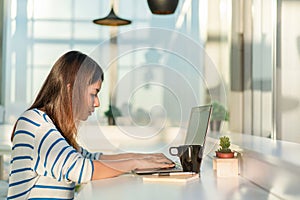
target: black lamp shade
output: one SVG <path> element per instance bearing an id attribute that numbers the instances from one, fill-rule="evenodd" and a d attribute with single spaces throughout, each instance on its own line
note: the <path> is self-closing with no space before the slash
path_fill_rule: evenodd
<path id="1" fill-rule="evenodd" d="M 117 16 L 114 11 L 113 8 L 112 8 L 108 16 L 107 17 L 93 20 L 94 23 L 99 25 L 116 26 L 126 25 L 131 24 L 131 21 L 129 20 L 123 19 Z"/>
<path id="2" fill-rule="evenodd" d="M 149 7 L 152 13 L 155 14 L 163 15 L 172 14 L 174 13 L 176 9 L 178 4 L 178 0 L 147 0 L 148 4 Z"/>

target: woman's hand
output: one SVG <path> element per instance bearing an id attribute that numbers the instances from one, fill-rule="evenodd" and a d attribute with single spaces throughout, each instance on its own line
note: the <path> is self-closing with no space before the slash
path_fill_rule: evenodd
<path id="1" fill-rule="evenodd" d="M 175 165 L 174 163 L 163 154 L 149 154 L 149 155 L 141 157 L 142 158 L 136 159 L 136 165 L 134 169 L 131 170 L 138 169 L 142 169 L 159 168 L 167 168 L 174 167 Z M 140 156 L 139 154 L 138 158 Z"/>

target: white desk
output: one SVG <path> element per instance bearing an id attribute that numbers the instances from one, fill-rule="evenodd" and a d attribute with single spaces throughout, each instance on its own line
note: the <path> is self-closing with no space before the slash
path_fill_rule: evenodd
<path id="1" fill-rule="evenodd" d="M 79 194 L 78 199 L 91 199 L 100 197 L 104 199 L 131 199 L 135 197 L 143 199 L 165 198 L 170 199 L 199 199 L 202 197 L 205 199 L 278 199 L 276 197 L 283 199 L 300 199 L 300 193 L 298 185 L 300 172 L 299 168 L 300 164 L 299 159 L 295 159 L 295 155 L 300 152 L 300 144 L 296 144 L 282 141 L 275 141 L 265 138 L 251 136 L 239 133 L 226 133 L 232 140 L 232 149 L 241 152 L 242 158 L 240 161 L 240 176 L 237 178 L 217 178 L 212 168 L 212 161 L 208 156 L 202 165 L 201 177 L 199 181 L 186 185 L 178 185 L 162 183 L 148 184 L 143 183 L 141 177 L 127 176 L 123 176 L 107 180 L 95 181 L 88 183 Z M 105 153 L 116 153 L 121 151 L 156 152 L 168 152 L 168 147 L 182 144 L 184 136 L 183 131 L 175 128 L 169 128 L 156 135 L 148 140 L 138 139 L 140 137 L 132 136 L 118 127 L 109 127 L 94 125 L 88 125 L 82 128 L 81 143 L 92 151 L 102 151 Z M 203 154 L 213 156 L 215 151 L 218 147 L 218 139 L 220 134 L 209 132 L 205 149 Z M 135 133 L 151 133 L 151 129 L 147 131 L 138 131 Z"/>
<path id="2" fill-rule="evenodd" d="M 87 184 L 82 186 L 83 187 L 79 193 L 76 199 L 80 200 L 99 199 L 117 199 L 128 200 L 135 199 L 146 200 L 161 199 L 184 200 L 202 199 L 205 200 L 209 199 L 220 200 L 229 199 L 227 200 L 241 199 L 246 200 L 261 199 L 276 200 L 276 197 L 241 177 L 225 178 L 217 178 L 215 173 L 212 168 L 212 160 L 207 156 L 202 163 L 200 179 L 189 183 L 143 183 L 141 176 L 129 175 L 124 175 L 119 177 L 103 180 L 92 181 Z"/>
<path id="3" fill-rule="evenodd" d="M 14 125 L 1 124 L 0 127 L 0 180 L 3 180 L 3 173 L 4 169 L 3 164 L 4 164 L 4 160 L 3 156 L 6 155 L 10 155 L 11 151 L 11 143 L 10 138 L 13 126 Z"/>

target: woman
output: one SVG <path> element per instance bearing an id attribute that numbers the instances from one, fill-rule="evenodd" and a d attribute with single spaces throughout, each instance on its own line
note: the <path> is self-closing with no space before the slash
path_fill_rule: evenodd
<path id="1" fill-rule="evenodd" d="M 116 176 L 130 172 L 135 169 L 151 168 L 156 167 L 161 168 L 172 167 L 173 163 L 162 154 L 135 154 L 131 153 L 112 155 L 104 155 L 100 153 L 91 153 L 79 146 L 76 141 L 77 130 L 77 126 L 80 121 L 85 120 L 91 115 L 95 108 L 100 106 L 100 102 L 97 95 L 101 88 L 102 82 L 104 79 L 102 70 L 96 62 L 86 55 L 76 51 L 70 51 L 59 58 L 54 65 L 32 105 L 17 121 L 12 136 L 13 145 L 12 150 L 11 168 L 9 182 L 8 199 L 54 198 L 65 199 L 70 199 L 74 198 L 74 190 L 75 184 L 85 183 L 91 180 L 107 178 Z"/>

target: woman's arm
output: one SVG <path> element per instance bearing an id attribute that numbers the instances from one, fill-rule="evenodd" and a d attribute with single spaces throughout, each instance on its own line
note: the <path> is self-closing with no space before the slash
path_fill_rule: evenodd
<path id="1" fill-rule="evenodd" d="M 100 157 L 101 162 L 102 161 L 107 160 L 112 160 L 129 159 L 140 159 L 150 157 L 154 157 L 158 159 L 168 159 L 166 160 L 170 161 L 164 154 L 160 153 L 143 154 L 141 153 L 123 153 L 119 154 L 107 155 L 102 154 Z"/>
<path id="2" fill-rule="evenodd" d="M 166 168 L 173 167 L 174 163 L 163 155 L 164 154 L 131 154 L 125 155 L 121 155 L 125 157 L 129 156 L 138 157 L 140 158 L 123 159 L 113 160 L 105 160 L 93 161 L 94 167 L 94 172 L 92 177 L 92 181 L 93 180 L 108 178 L 113 177 L 126 173 L 130 172 L 133 170 L 137 169 L 158 168 Z M 116 156 L 113 158 L 117 158 L 117 154 Z M 109 157 L 112 158 L 114 157 Z"/>
<path id="3" fill-rule="evenodd" d="M 118 176 L 125 173 L 130 171 L 131 168 L 133 168 L 134 164 L 135 163 L 129 160 L 117 161 L 100 161 L 94 160 L 93 162 L 94 168 L 93 177 L 92 175 L 92 180 L 95 180 L 107 178 Z"/>

